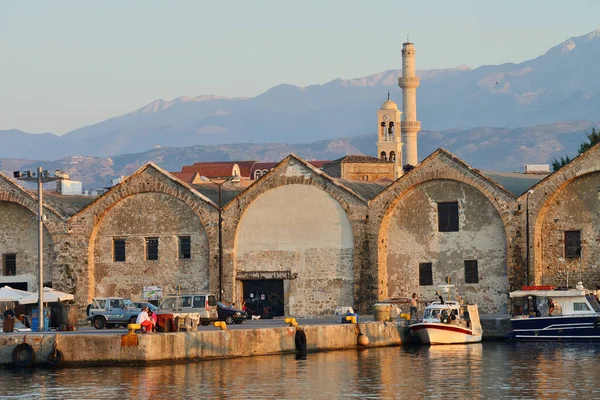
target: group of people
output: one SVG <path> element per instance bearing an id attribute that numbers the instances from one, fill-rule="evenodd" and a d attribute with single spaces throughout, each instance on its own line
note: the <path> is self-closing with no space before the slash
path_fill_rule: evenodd
<path id="1" fill-rule="evenodd" d="M 149 333 L 156 332 L 157 318 L 156 314 L 154 314 L 147 306 L 143 306 L 141 311 L 138 315 L 136 320 L 136 324 L 139 324 L 142 328 L 142 332 Z"/>

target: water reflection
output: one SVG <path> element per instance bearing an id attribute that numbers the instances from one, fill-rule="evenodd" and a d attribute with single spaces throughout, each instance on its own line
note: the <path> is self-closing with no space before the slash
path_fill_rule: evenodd
<path id="1" fill-rule="evenodd" d="M 470 398 L 600 398 L 600 392 L 596 386 L 596 360 L 600 352 L 600 346 L 587 344 L 521 344 L 485 343 L 468 345 L 370 349 L 311 354 L 305 359 L 298 359 L 293 355 L 209 361 L 185 364 L 138 367 L 94 367 L 74 369 L 0 370 L 0 397 L 49 399 L 60 398 L 85 399 L 106 398 L 273 398 L 281 399 L 304 398 L 317 399 L 368 398 Z"/>

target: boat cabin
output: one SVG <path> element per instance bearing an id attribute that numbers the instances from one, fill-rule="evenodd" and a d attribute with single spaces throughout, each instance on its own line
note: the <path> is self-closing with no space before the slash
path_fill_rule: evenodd
<path id="1" fill-rule="evenodd" d="M 551 286 L 530 286 L 518 291 L 511 292 L 510 295 L 512 306 L 512 314 L 513 318 L 565 316 L 575 316 L 579 315 L 583 316 L 593 314 L 600 312 L 600 305 L 593 295 L 591 295 L 581 286 L 575 289 L 569 289 L 561 290 Z"/>
<path id="2" fill-rule="evenodd" d="M 424 312 L 423 319 L 424 322 L 445 322 L 449 319 L 452 320 L 456 320 L 461 319 L 464 314 L 465 308 L 463 305 L 461 310 L 461 307 L 459 303 L 455 301 L 446 301 L 442 304 L 440 301 L 436 301 L 427 306 Z"/>

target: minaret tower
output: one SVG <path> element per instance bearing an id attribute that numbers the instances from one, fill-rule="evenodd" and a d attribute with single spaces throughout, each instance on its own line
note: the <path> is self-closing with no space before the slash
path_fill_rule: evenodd
<path id="1" fill-rule="evenodd" d="M 390 99 L 390 95 L 388 91 L 388 99 L 382 104 L 381 108 L 378 112 L 378 136 L 377 147 L 378 157 L 383 160 L 394 161 L 394 179 L 399 178 L 402 174 L 402 143 L 399 130 L 401 113 L 396 103 Z"/>
<path id="2" fill-rule="evenodd" d="M 418 163 L 417 142 L 417 134 L 420 130 L 421 124 L 417 119 L 416 108 L 416 89 L 420 83 L 419 79 L 415 74 L 415 51 L 413 43 L 407 41 L 403 43 L 402 56 L 402 77 L 398 79 L 398 84 L 402 90 L 402 96 L 403 116 L 401 126 L 402 141 L 405 145 L 403 155 L 402 166 L 409 164 L 415 167 Z"/>

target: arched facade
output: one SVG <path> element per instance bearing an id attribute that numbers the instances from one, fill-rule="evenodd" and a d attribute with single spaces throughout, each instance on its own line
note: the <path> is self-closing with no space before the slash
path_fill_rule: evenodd
<path id="1" fill-rule="evenodd" d="M 390 298 L 409 298 L 414 291 L 422 299 L 433 298 L 438 285 L 449 279 L 466 301 L 478 304 L 482 313 L 498 313 L 507 311 L 507 296 L 500 299 L 497 295 L 498 291 L 508 293 L 507 255 L 506 235 L 503 223 L 495 207 L 479 190 L 462 182 L 451 180 L 430 180 L 415 186 L 396 203 L 387 222 L 387 228 L 381 230 L 385 245 L 385 264 L 387 268 L 387 293 Z M 458 230 L 451 232 L 440 231 L 438 222 L 438 205 L 457 203 Z"/>
<path id="2" fill-rule="evenodd" d="M 132 195 L 122 199 L 111 208 L 96 225 L 90 245 L 93 250 L 93 266 L 96 296 L 115 296 L 141 299 L 143 286 L 162 286 L 164 293 L 190 292 L 205 292 L 209 290 L 209 248 L 207 235 L 198 217 L 190 207 L 182 201 L 167 194 L 154 192 L 147 192 Z M 116 251 L 118 245 L 123 246 Z"/>
<path id="3" fill-rule="evenodd" d="M 327 312 L 342 304 L 353 305 L 354 274 L 353 269 L 353 250 L 354 244 L 351 225 L 345 211 L 336 200 L 323 190 L 312 186 L 294 184 L 274 188 L 262 194 L 254 200 L 244 213 L 237 227 L 235 255 L 236 274 L 241 275 L 245 272 L 257 272 L 267 274 L 274 272 L 288 272 L 292 278 L 284 281 L 285 307 L 286 315 L 315 315 Z"/>
<path id="4" fill-rule="evenodd" d="M 225 298 L 231 298 L 236 302 L 244 301 L 244 287 L 250 280 L 283 280 L 285 309 L 291 315 L 310 315 L 330 313 L 336 306 L 358 306 L 357 297 L 362 289 L 363 276 L 366 259 L 363 249 L 363 236 L 367 205 L 367 201 L 331 179 L 327 175 L 291 154 L 262 178 L 225 206 L 224 219 L 227 224 L 224 230 L 224 264 Z M 266 219 L 268 223 L 259 228 L 258 222 Z M 265 239 L 261 239 L 256 235 L 264 235 Z"/>
<path id="5" fill-rule="evenodd" d="M 377 283 L 373 288 L 375 301 L 395 297 L 407 297 L 414 292 L 421 293 L 424 299 L 432 297 L 436 286 L 449 276 L 451 281 L 457 284 L 468 301 L 479 302 L 483 312 L 506 312 L 510 279 L 509 266 L 513 229 L 509 226 L 516 208 L 514 196 L 504 189 L 470 168 L 460 160 L 441 148 L 373 199 L 369 205 L 369 245 Z M 441 227 L 440 220 L 444 215 L 456 215 L 456 225 L 447 231 Z M 431 281 L 423 285 L 419 280 L 422 268 L 424 277 L 430 270 Z M 471 271 L 476 260 L 477 282 L 473 282 L 471 274 L 467 279 L 467 270 Z M 449 205 L 449 211 L 443 211 L 442 203 Z"/>
<path id="6" fill-rule="evenodd" d="M 181 290 L 198 291 L 210 290 L 216 293 L 218 280 L 215 275 L 217 260 L 214 256 L 218 254 L 217 227 L 218 210 L 212 202 L 184 183 L 152 164 L 148 164 L 69 219 L 69 230 L 77 233 L 86 240 L 72 240 L 79 248 L 70 250 L 81 257 L 85 254 L 85 259 L 80 261 L 74 256 L 69 261 L 74 264 L 80 262 L 88 267 L 77 270 L 76 300 L 85 305 L 93 296 L 112 295 L 141 298 L 142 286 L 164 285 L 165 294 L 174 291 L 177 285 L 181 285 Z M 179 259 L 179 237 L 189 237 L 191 244 L 191 259 Z M 114 240 L 125 240 L 125 261 L 115 261 Z M 147 259 L 148 239 L 158 239 L 158 260 Z"/>

